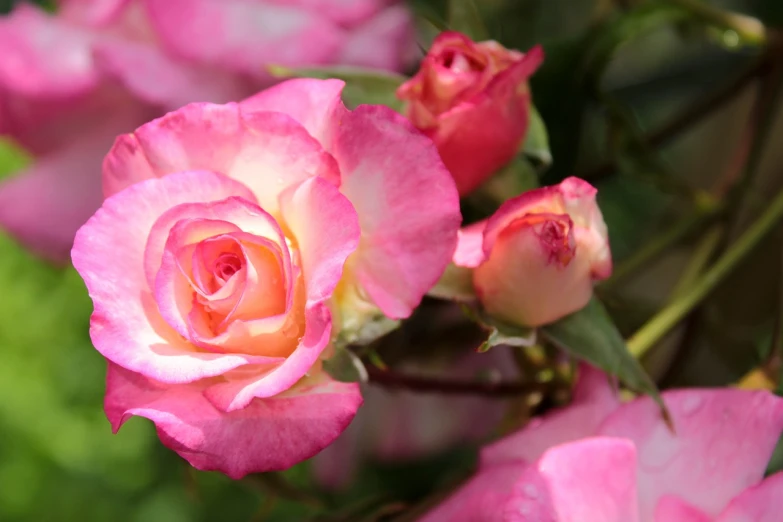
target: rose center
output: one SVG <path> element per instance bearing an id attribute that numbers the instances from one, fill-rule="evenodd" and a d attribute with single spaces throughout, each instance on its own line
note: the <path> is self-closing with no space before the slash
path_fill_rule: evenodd
<path id="1" fill-rule="evenodd" d="M 232 252 L 222 252 L 217 258 L 214 263 L 212 270 L 213 277 L 223 285 L 237 272 L 242 268 L 242 261 L 238 255 Z"/>

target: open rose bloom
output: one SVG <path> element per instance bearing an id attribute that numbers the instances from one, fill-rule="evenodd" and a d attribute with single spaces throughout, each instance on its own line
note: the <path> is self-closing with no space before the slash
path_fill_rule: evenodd
<path id="1" fill-rule="evenodd" d="M 130 415 L 146 416 L 155 423 L 161 440 L 199 469 L 219 470 L 236 479 L 250 472 L 284 469 L 319 452 L 345 429 L 362 401 L 357 384 L 333 381 L 321 368 L 321 360 L 331 355 L 331 341 L 340 331 L 340 311 L 345 288 L 357 289 L 368 305 L 395 319 L 407 317 L 442 273 L 454 250 L 460 218 L 456 188 L 431 142 L 390 109 L 365 105 L 348 112 L 339 98 L 344 83 L 336 80 L 291 80 L 235 105 L 190 104 L 117 139 L 103 166 L 105 200 L 100 210 L 78 231 L 72 253 L 74 265 L 84 279 L 95 306 L 90 329 L 94 345 L 109 361 L 105 410 L 116 431 Z"/>
<path id="2" fill-rule="evenodd" d="M 498 521 L 537 522 L 774 522 L 781 521 L 780 503 L 783 496 L 783 473 L 763 478 L 769 458 L 783 430 L 783 400 L 767 392 L 726 389 L 687 389 L 664 392 L 663 397 L 672 415 L 674 432 L 667 427 L 657 406 L 648 398 L 640 398 L 624 404 L 619 403 L 604 374 L 585 367 L 582 371 L 572 405 L 531 422 L 526 428 L 482 449 L 478 473 L 439 506 L 420 519 L 424 522 Z"/>
<path id="3" fill-rule="evenodd" d="M 530 95 L 527 81 L 543 61 L 543 50 L 538 46 L 525 53 L 507 49 L 495 41 L 475 42 L 461 33 L 448 31 L 440 34 L 434 42 L 415 77 L 400 87 L 397 94 L 406 104 L 406 114 L 416 126 L 434 140 L 444 162 L 454 177 L 460 195 L 466 195 L 510 161 L 517 153 L 529 127 Z"/>
<path id="4" fill-rule="evenodd" d="M 487 220 L 469 226 L 461 230 L 459 244 L 453 260 L 456 265 L 472 269 L 472 282 L 478 298 L 487 312 L 507 322 L 534 327 L 553 322 L 584 307 L 593 295 L 593 282 L 611 275 L 612 265 L 607 229 L 595 200 L 597 190 L 584 180 L 572 177 L 555 186 L 533 190 L 508 200 Z"/>
<path id="5" fill-rule="evenodd" d="M 75 232 L 100 205 L 101 199 L 100 162 L 116 136 L 190 102 L 224 102 L 240 100 L 275 82 L 266 69 L 269 64 L 289 66 L 344 64 L 395 70 L 403 68 L 413 44 L 410 14 L 401 2 L 382 0 L 321 1 L 227 0 L 62 0 L 55 15 L 21 2 L 10 15 L 0 18 L 0 136 L 11 138 L 33 154 L 36 160 L 28 170 L 0 184 L 0 226 L 40 254 L 57 261 L 67 260 Z"/>

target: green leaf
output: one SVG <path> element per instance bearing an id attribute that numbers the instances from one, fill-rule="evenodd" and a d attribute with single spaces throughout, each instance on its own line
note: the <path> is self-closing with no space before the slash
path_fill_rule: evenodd
<path id="1" fill-rule="evenodd" d="M 541 329 L 542 335 L 549 341 L 577 357 L 586 361 L 621 379 L 626 385 L 635 390 L 650 395 L 661 408 L 668 419 L 666 408 L 654 383 L 639 363 L 629 352 L 622 337 L 600 301 L 594 297 L 585 308 Z"/>
<path id="2" fill-rule="evenodd" d="M 539 178 L 535 167 L 523 155 L 518 155 L 500 171 L 480 186 L 473 199 L 480 198 L 489 198 L 492 202 L 493 209 L 507 200 L 528 191 L 539 187 Z"/>
<path id="3" fill-rule="evenodd" d="M 343 91 L 343 100 L 350 109 L 362 104 L 368 104 L 385 105 L 399 112 L 402 110 L 403 103 L 396 96 L 396 89 L 409 78 L 405 76 L 379 70 L 347 66 L 298 68 L 294 69 L 282 66 L 270 65 L 267 70 L 276 78 L 305 78 L 328 79 L 341 79 L 347 83 Z"/>
<path id="4" fill-rule="evenodd" d="M 522 147 L 523 154 L 540 170 L 544 170 L 552 164 L 552 156 L 549 145 L 549 141 L 546 126 L 538 110 L 531 103 L 529 119 L 530 118 L 528 131 Z"/>
<path id="5" fill-rule="evenodd" d="M 460 32 L 468 36 L 475 41 L 483 41 L 489 39 L 489 35 L 476 5 L 473 0 L 450 0 L 448 11 L 448 25 L 450 29 Z"/>
<path id="6" fill-rule="evenodd" d="M 367 371 L 363 363 L 356 354 L 344 347 L 336 346 L 334 355 L 328 359 L 323 361 L 323 368 L 331 377 L 340 382 L 366 382 L 368 379 Z"/>

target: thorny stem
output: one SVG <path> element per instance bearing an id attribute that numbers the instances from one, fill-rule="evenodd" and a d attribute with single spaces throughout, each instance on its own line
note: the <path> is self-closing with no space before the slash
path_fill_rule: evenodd
<path id="1" fill-rule="evenodd" d="M 367 365 L 367 370 L 370 383 L 387 388 L 407 390 L 424 393 L 434 393 L 450 395 L 479 395 L 491 397 L 509 397 L 539 393 L 546 393 L 554 387 L 552 383 L 523 381 L 503 382 L 472 381 L 407 375 L 390 370 L 383 370 Z"/>

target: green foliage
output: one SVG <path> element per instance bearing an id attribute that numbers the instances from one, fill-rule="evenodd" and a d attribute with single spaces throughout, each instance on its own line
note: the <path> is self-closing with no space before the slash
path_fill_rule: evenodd
<path id="1" fill-rule="evenodd" d="M 654 383 L 639 363 L 628 351 L 622 337 L 601 303 L 597 298 L 593 298 L 585 308 L 541 329 L 541 336 L 562 349 L 604 370 L 609 374 L 617 376 L 627 385 L 634 390 L 648 394 L 665 410 L 663 402 Z"/>
<path id="2" fill-rule="evenodd" d="M 475 41 L 483 41 L 489 39 L 489 35 L 474 0 L 450 0 L 448 12 L 448 21 L 447 26 L 452 30 L 460 32 L 468 36 Z"/>

